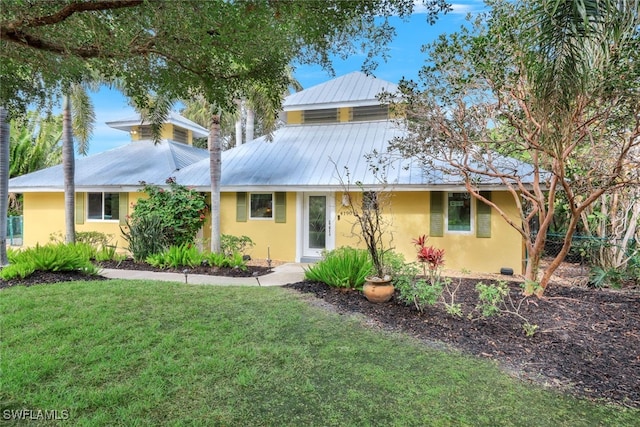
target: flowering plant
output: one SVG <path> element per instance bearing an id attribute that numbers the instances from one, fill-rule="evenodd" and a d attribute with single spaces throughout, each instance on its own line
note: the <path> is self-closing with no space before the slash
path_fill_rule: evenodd
<path id="1" fill-rule="evenodd" d="M 417 260 L 422 263 L 424 275 L 429 277 L 432 283 L 439 279 L 441 270 L 444 265 L 444 249 L 439 249 L 432 246 L 425 246 L 428 238 L 425 234 L 415 239 L 412 240 L 417 249 Z M 427 267 L 429 272 L 427 275 Z"/>

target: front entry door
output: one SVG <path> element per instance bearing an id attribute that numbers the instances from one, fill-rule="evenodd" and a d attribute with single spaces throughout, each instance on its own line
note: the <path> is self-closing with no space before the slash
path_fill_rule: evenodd
<path id="1" fill-rule="evenodd" d="M 303 246 L 303 257 L 319 258 L 322 254 L 322 251 L 326 249 L 332 249 L 332 243 L 333 239 L 331 227 L 331 217 L 332 205 L 330 195 L 326 193 L 305 193 L 304 198 L 304 215 Z"/>

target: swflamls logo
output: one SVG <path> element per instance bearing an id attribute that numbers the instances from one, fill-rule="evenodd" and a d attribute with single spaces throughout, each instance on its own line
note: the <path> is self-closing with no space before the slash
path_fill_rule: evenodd
<path id="1" fill-rule="evenodd" d="M 3 420 L 38 420 L 42 421 L 61 420 L 65 420 L 69 419 L 69 410 L 66 409 L 62 410 L 42 410 L 22 409 L 12 410 L 6 409 L 2 411 L 2 416 Z"/>

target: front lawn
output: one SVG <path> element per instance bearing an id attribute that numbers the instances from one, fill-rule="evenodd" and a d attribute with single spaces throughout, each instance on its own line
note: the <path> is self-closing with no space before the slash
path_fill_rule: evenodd
<path id="1" fill-rule="evenodd" d="M 39 410 L 69 415 L 65 425 L 101 425 L 350 426 L 374 425 L 423 426 L 507 425 L 552 426 L 637 425 L 640 411 L 593 403 L 539 389 L 504 375 L 493 363 L 428 347 L 407 336 L 381 332 L 363 326 L 361 319 L 328 312 L 309 303 L 304 295 L 282 288 L 213 287 L 167 283 L 114 280 L 7 288 L 1 291 L 2 332 L 0 397 L 3 420 L 25 408 L 30 416 L 37 416 Z"/>

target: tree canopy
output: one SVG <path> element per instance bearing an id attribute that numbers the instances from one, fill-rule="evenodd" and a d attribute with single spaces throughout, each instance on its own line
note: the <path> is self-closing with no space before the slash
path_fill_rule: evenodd
<path id="1" fill-rule="evenodd" d="M 0 36 L 0 102 L 11 110 L 34 102 L 51 100 L 53 94 L 69 84 L 89 80 L 88 75 L 95 72 L 105 79 L 121 79 L 125 94 L 143 103 L 147 93 L 161 93 L 170 99 L 188 99 L 193 92 L 201 93 L 210 103 L 230 109 L 235 96 L 257 85 L 266 89 L 276 107 L 287 84 L 285 68 L 294 58 L 302 63 L 319 63 L 329 68 L 331 54 L 348 55 L 364 46 L 371 60 L 395 32 L 385 19 L 392 15 L 408 16 L 414 7 L 413 0 L 305 1 L 269 0 L 182 2 L 131 0 L 110 0 L 92 1 L 60 0 L 29 2 L 22 0 L 3 0 Z M 427 0 L 426 4 L 431 19 L 446 6 L 444 0 Z"/>
<path id="2" fill-rule="evenodd" d="M 499 0 L 488 2 L 492 10 L 478 19 L 474 28 L 442 37 L 428 48 L 431 63 L 422 70 L 422 89 L 412 82 L 404 83 L 405 101 L 401 106 L 406 113 L 411 136 L 394 144 L 400 154 L 421 157 L 429 170 L 435 167 L 434 158 L 446 161 L 446 172 L 463 176 L 467 190 L 479 200 L 489 205 L 523 236 L 527 251 L 525 276 L 532 285 L 539 281 L 538 295 L 546 288 L 552 274 L 569 250 L 573 233 L 584 211 L 602 195 L 620 188 L 640 184 L 640 96 L 640 21 L 637 1 L 530 0 L 516 3 Z M 541 277 L 537 275 L 546 235 L 554 214 L 555 198 L 559 190 L 567 196 L 570 220 L 563 247 Z M 511 192 L 521 218 L 515 219 L 499 206 L 482 196 L 483 185 L 499 182 Z M 527 175 L 504 156 L 526 160 L 533 172 Z"/>

